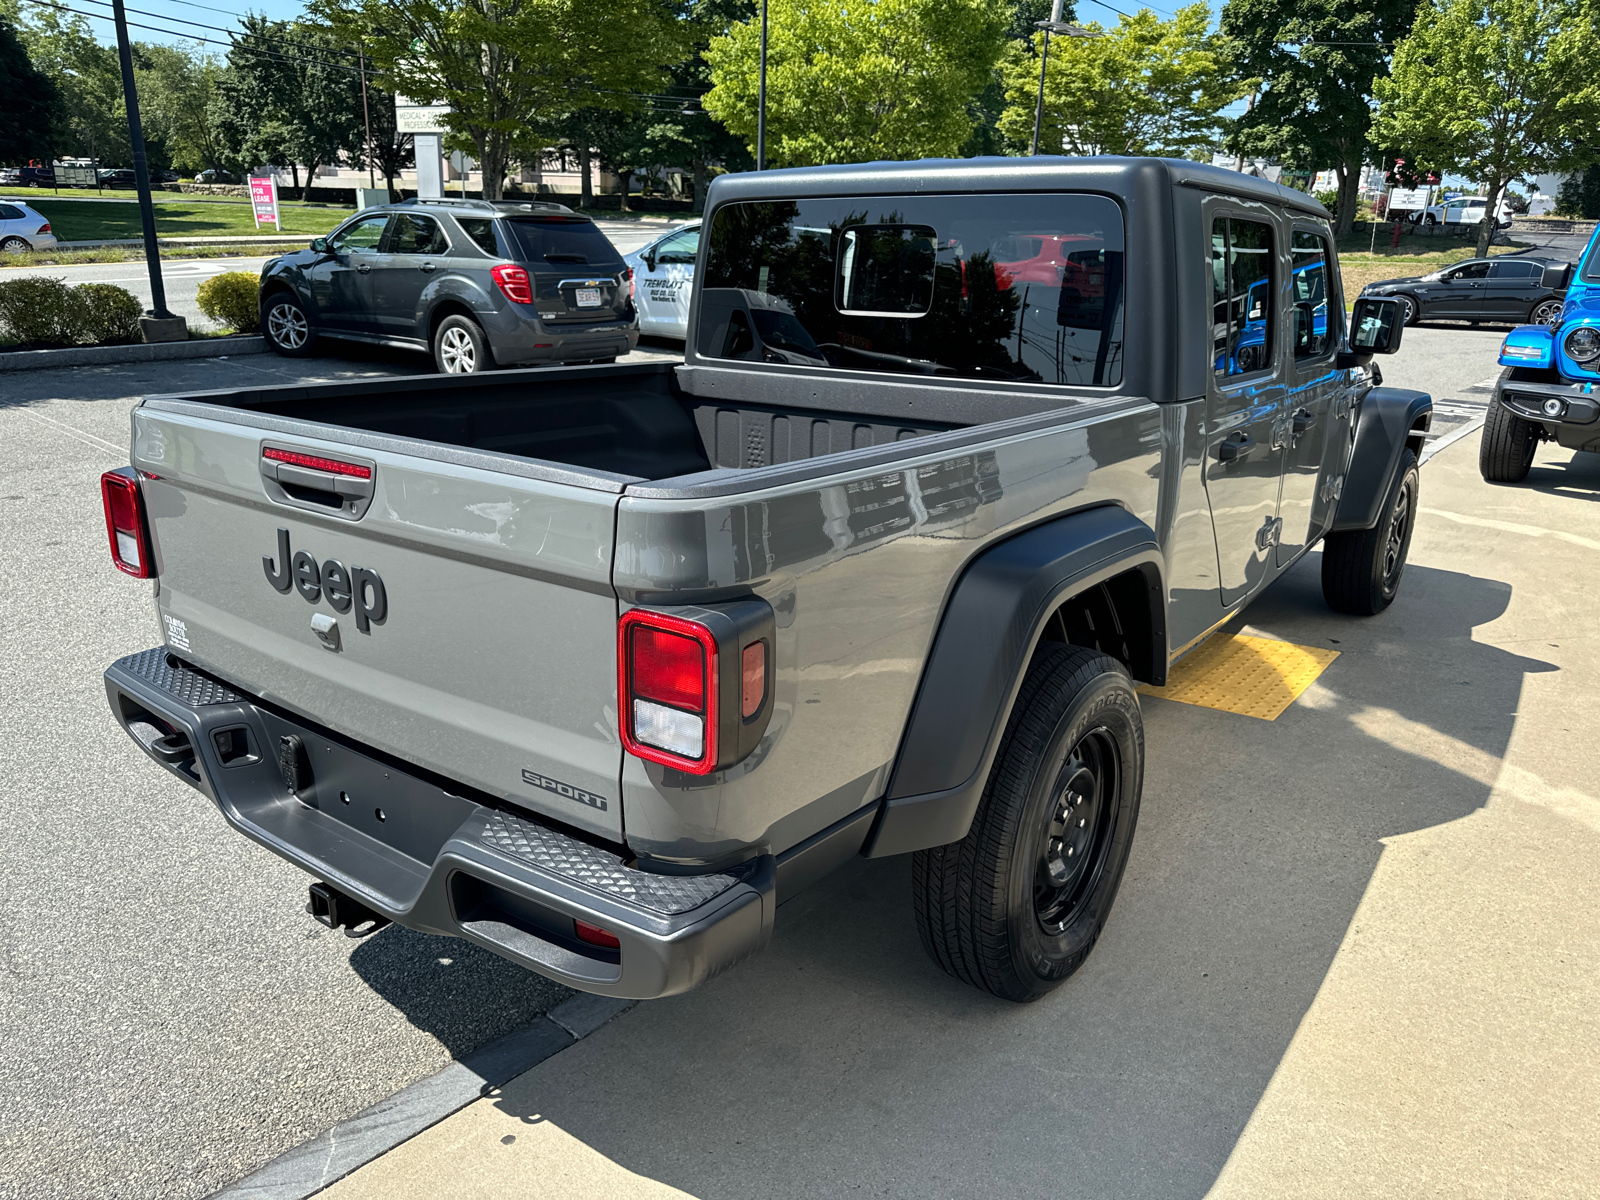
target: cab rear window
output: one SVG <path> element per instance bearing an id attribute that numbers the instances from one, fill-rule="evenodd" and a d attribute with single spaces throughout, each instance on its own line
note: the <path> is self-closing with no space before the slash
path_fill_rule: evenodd
<path id="1" fill-rule="evenodd" d="M 697 349 L 705 357 L 1035 383 L 1106 387 L 1122 381 L 1124 229 L 1120 208 L 1107 197 L 1071 194 L 906 196 L 733 203 L 717 209 L 708 231 Z"/>
<path id="2" fill-rule="evenodd" d="M 516 247 L 518 260 L 540 268 L 547 265 L 558 268 L 568 265 L 598 267 L 608 270 L 620 270 L 623 266 L 620 255 L 604 234 L 591 222 L 566 219 L 512 218 L 504 222 L 503 228 Z"/>

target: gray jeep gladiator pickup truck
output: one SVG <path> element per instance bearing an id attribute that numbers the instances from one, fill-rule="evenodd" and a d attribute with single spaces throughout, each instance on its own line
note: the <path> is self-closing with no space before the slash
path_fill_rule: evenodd
<path id="1" fill-rule="evenodd" d="M 104 676 L 113 714 L 151 758 L 210 798 L 236 829 L 313 875 L 312 915 L 355 934 L 389 923 L 464 938 L 578 989 L 632 998 L 681 993 L 765 945 L 780 901 L 855 856 L 914 854 L 913 905 L 925 948 L 952 975 L 1015 1001 L 1041 997 L 1084 961 L 1106 920 L 1127 861 L 1140 801 L 1145 753 L 1136 681 L 1152 683 L 1319 542 L 1327 602 L 1354 615 L 1383 610 L 1399 584 L 1417 508 L 1417 456 L 1432 410 L 1426 394 L 1378 388 L 1370 357 L 1399 347 L 1403 315 L 1395 300 L 1359 300 L 1348 327 L 1327 213 L 1306 195 L 1187 161 L 1033 158 L 874 164 L 724 176 L 711 186 L 684 364 L 627 364 L 148 397 L 133 410 L 131 464 L 102 483 L 112 552 L 119 569 L 152 580 L 163 645 L 117 661 Z"/>

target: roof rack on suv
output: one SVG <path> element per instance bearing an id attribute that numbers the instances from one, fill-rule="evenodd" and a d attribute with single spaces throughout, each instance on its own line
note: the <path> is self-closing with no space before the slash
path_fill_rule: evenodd
<path id="1" fill-rule="evenodd" d="M 507 211 L 548 211 L 566 213 L 571 213 L 575 211 L 568 206 L 553 201 L 537 200 L 509 200 L 503 199 L 492 202 L 496 209 Z"/>
<path id="2" fill-rule="evenodd" d="M 408 197 L 398 202 L 398 206 L 409 206 L 423 204 L 467 208 L 488 211 L 497 211 L 494 203 L 480 199 Z"/>

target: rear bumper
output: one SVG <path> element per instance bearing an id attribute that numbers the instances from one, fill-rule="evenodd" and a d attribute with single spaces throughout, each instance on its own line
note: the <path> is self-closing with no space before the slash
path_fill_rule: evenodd
<path id="1" fill-rule="evenodd" d="M 490 313 L 480 314 L 495 360 L 502 365 L 585 360 L 626 356 L 636 346 L 639 335 L 638 320 L 597 322 L 593 324 L 547 324 L 527 315 L 525 311 L 506 311 L 509 304 Z"/>
<path id="2" fill-rule="evenodd" d="M 628 868 L 619 854 L 502 808 L 271 707 L 197 672 L 158 648 L 119 660 L 105 671 L 108 700 L 120 724 L 153 760 L 209 797 L 238 831 L 394 922 L 420 931 L 466 938 L 512 961 L 580 990 L 627 998 L 653 998 L 686 991 L 763 947 L 770 936 L 776 900 L 774 860 L 766 855 L 720 875 L 668 876 Z M 573 920 L 599 926 L 617 935 L 621 950 L 605 950 L 576 939 Z"/>

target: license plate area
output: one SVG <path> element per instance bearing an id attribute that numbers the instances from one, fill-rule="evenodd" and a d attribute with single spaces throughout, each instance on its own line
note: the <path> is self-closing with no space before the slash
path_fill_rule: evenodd
<path id="1" fill-rule="evenodd" d="M 602 293 L 600 289 L 580 288 L 575 291 L 575 303 L 578 308 L 599 308 L 602 304 Z"/>

